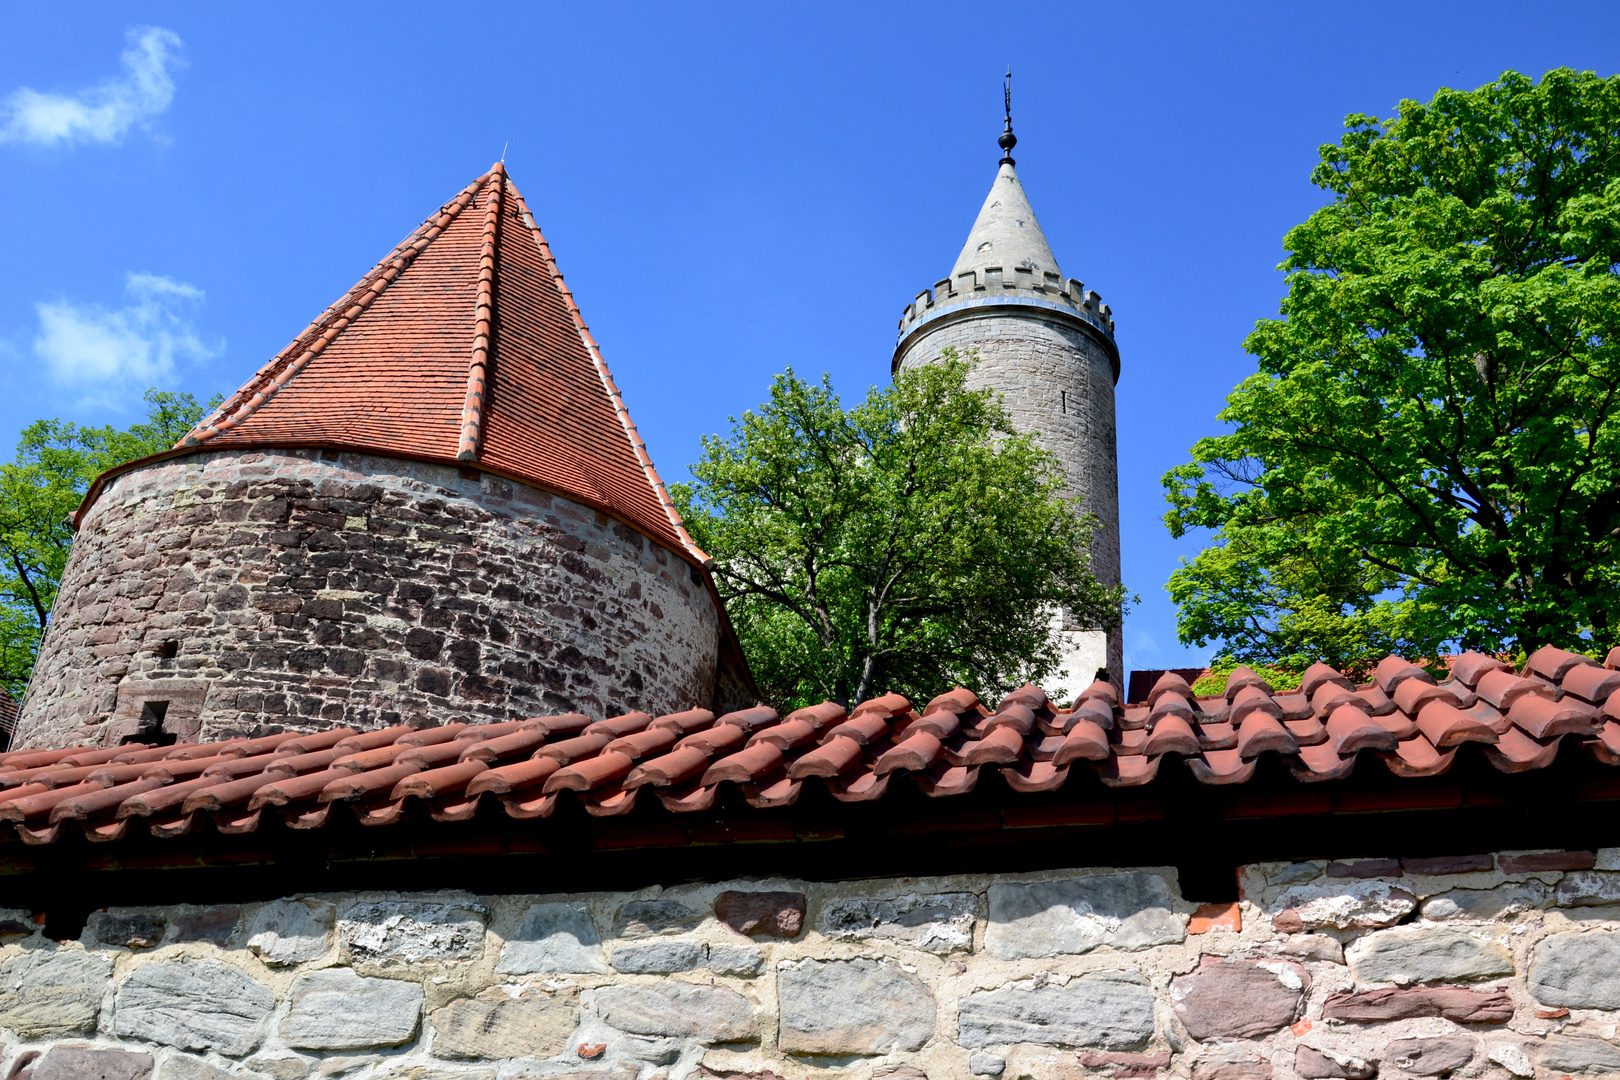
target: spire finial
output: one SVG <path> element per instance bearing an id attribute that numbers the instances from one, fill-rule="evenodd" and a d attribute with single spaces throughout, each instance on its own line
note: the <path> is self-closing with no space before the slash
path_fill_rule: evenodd
<path id="1" fill-rule="evenodd" d="M 1005 129 L 997 141 L 1004 152 L 999 164 L 1016 165 L 1010 153 L 1017 143 L 1017 139 L 1013 132 L 1011 117 L 1011 83 L 1012 73 L 1009 65 L 1004 84 Z"/>

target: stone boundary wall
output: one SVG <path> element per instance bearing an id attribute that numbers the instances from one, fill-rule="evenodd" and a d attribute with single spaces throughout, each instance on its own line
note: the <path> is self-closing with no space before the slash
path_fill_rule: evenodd
<path id="1" fill-rule="evenodd" d="M 107 910 L 93 914 L 78 941 L 50 942 L 29 911 L 0 912 L 0 1064 L 9 1080 L 514 1080 L 519 1077 L 681 1080 L 691 1077 L 881 1080 L 1137 1078 L 1511 1077 L 1620 1074 L 1620 848 L 1591 853 L 1507 853 L 1459 859 L 1276 862 L 1241 870 L 1242 902 L 1198 907 L 1179 897 L 1174 871 L 1152 868 L 813 883 L 775 878 L 616 893 L 480 896 L 452 892 L 296 896 L 267 903 Z"/>
<path id="2" fill-rule="evenodd" d="M 215 740 L 272 728 L 295 730 L 517 718 L 577 710 L 601 717 L 640 708 L 660 714 L 712 703 L 720 616 L 699 570 L 633 528 L 572 500 L 486 473 L 358 453 L 323 451 L 229 450 L 200 453 L 132 470 L 109 483 L 82 523 L 20 721 L 14 749 L 117 742 L 156 724 L 181 739 Z"/>

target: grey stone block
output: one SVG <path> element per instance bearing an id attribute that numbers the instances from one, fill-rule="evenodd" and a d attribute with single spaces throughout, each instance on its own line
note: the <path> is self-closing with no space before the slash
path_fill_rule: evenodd
<path id="1" fill-rule="evenodd" d="M 1157 875 L 1138 872 L 1022 884 L 995 884 L 989 888 L 989 918 L 985 940 L 987 951 L 997 959 L 1041 958 L 1086 952 L 1104 943 L 1128 950 L 1179 942 L 1185 939 L 1185 926 L 1170 910 L 1172 898 L 1166 881 Z"/>
<path id="2" fill-rule="evenodd" d="M 1532 996 L 1543 1004 L 1576 1008 L 1620 1009 L 1620 932 L 1601 930 L 1583 933 L 1573 932 L 1552 934 L 1538 942 L 1531 953 L 1528 984 Z"/>
<path id="3" fill-rule="evenodd" d="M 477 905 L 406 902 L 378 902 L 356 905 L 345 912 L 339 923 L 339 937 L 347 953 L 356 961 L 406 965 L 429 961 L 462 961 L 475 959 L 482 955 L 485 926 L 484 910 Z"/>
<path id="4" fill-rule="evenodd" d="M 228 943 L 240 920 L 242 908 L 233 905 L 189 910 L 174 916 L 174 940 L 178 942 L 191 941 L 206 941 L 223 947 Z"/>
<path id="5" fill-rule="evenodd" d="M 631 1034 L 673 1038 L 690 1038 L 709 1043 L 753 1040 L 759 1038 L 759 1027 L 751 1006 L 741 995 L 726 987 L 703 985 L 670 980 L 657 983 L 609 986 L 595 992 L 596 1010 L 602 1022 Z"/>
<path id="6" fill-rule="evenodd" d="M 1568 872 L 1558 881 L 1555 894 L 1557 903 L 1562 906 L 1587 906 L 1620 903 L 1620 873 L 1586 870 Z"/>
<path id="7" fill-rule="evenodd" d="M 95 1031 L 105 988 L 114 968 L 110 957 L 77 951 L 43 949 L 16 955 L 0 966 L 0 1027 L 13 1029 L 23 1039 L 52 1038 Z"/>
<path id="8" fill-rule="evenodd" d="M 1537 1061 L 1542 1068 L 1552 1074 L 1595 1073 L 1610 1075 L 1620 1073 L 1620 1047 L 1598 1038 L 1555 1036 L 1547 1038 L 1537 1054 Z"/>
<path id="9" fill-rule="evenodd" d="M 1359 988 L 1372 984 L 1406 984 L 1480 979 L 1514 974 L 1513 956 L 1499 944 L 1447 927 L 1407 927 L 1403 926 L 1371 934 L 1354 942 L 1346 951 L 1346 958 Z"/>
<path id="10" fill-rule="evenodd" d="M 974 926 L 979 906 L 978 897 L 968 893 L 925 895 L 911 894 L 892 899 L 870 899 L 858 898 L 832 901 L 823 907 L 818 927 L 825 936 L 839 940 L 889 940 L 939 954 L 972 950 Z"/>
<path id="11" fill-rule="evenodd" d="M 317 959 L 325 954 L 329 946 L 335 910 L 331 904 L 314 900 L 297 899 L 275 901 L 264 905 L 256 912 L 249 928 L 248 946 L 266 965 L 277 966 L 290 965 Z"/>
<path id="12" fill-rule="evenodd" d="M 530 906 L 514 936 L 504 946 L 496 970 L 504 974 L 574 973 L 581 974 L 607 974 L 609 969 L 604 957 L 595 925 L 584 905 L 576 903 L 545 903 Z"/>
<path id="13" fill-rule="evenodd" d="M 1547 906 L 1550 889 L 1539 880 L 1531 879 L 1525 881 L 1508 883 L 1491 889 L 1456 889 L 1426 899 L 1419 910 L 1425 919 L 1437 921 L 1456 919 L 1463 920 L 1487 920 Z"/>
<path id="14" fill-rule="evenodd" d="M 564 1051 L 579 1020 L 579 1004 L 575 994 L 552 995 L 525 988 L 519 997 L 511 997 L 505 988 L 495 987 L 472 998 L 459 999 L 431 1013 L 434 1035 L 432 1051 L 436 1056 L 457 1059 L 498 1059 L 524 1057 L 547 1057 Z"/>
<path id="15" fill-rule="evenodd" d="M 390 979 L 362 977 L 348 968 L 331 968 L 299 975 L 289 991 L 289 1010 L 279 1026 L 282 1039 L 293 1048 L 315 1050 L 345 1050 L 400 1045 L 416 1038 L 425 993 L 420 985 Z"/>
<path id="16" fill-rule="evenodd" d="M 1005 1059 L 997 1055 L 982 1051 L 976 1051 L 970 1056 L 969 1067 L 974 1076 L 999 1076 L 1005 1071 L 1006 1065 Z"/>
<path id="17" fill-rule="evenodd" d="M 710 945 L 708 951 L 708 968 L 716 974 L 747 977 L 758 975 L 763 969 L 763 957 L 759 949 L 749 946 L 719 945 Z"/>
<path id="18" fill-rule="evenodd" d="M 1106 1049 L 1135 1049 L 1145 1044 L 1154 1032 L 1154 998 L 1146 978 L 1135 972 L 1099 972 L 1071 980 L 1066 986 L 1048 985 L 1030 989 L 1012 988 L 972 993 L 960 1003 L 958 1042 L 971 1049 L 1025 1042 L 1068 1047 L 1098 1047 Z"/>
<path id="19" fill-rule="evenodd" d="M 115 1005 L 114 1031 L 121 1036 L 146 1040 L 189 1050 L 214 1050 L 229 1056 L 242 1056 L 254 1050 L 262 1040 L 276 1000 L 271 990 L 236 968 L 217 961 L 150 962 L 135 970 L 118 987 Z"/>
<path id="20" fill-rule="evenodd" d="M 692 970 L 705 966 L 707 951 L 702 943 L 689 941 L 654 941 L 644 943 L 618 945 L 613 952 L 612 965 L 616 971 L 629 974 L 666 974 Z"/>
<path id="21" fill-rule="evenodd" d="M 895 963 L 867 959 L 831 961 L 808 960 L 780 966 L 777 979 L 780 1014 L 778 1041 L 783 1051 L 824 1054 L 878 1054 L 919 1049 L 935 1032 L 937 1006 L 931 991 L 922 981 Z"/>
<path id="22" fill-rule="evenodd" d="M 86 1046 L 59 1045 L 52 1048 L 33 1066 L 31 1080 L 147 1080 L 152 1076 L 153 1058 L 148 1054 Z"/>
<path id="23" fill-rule="evenodd" d="M 618 936 L 632 939 L 657 935 L 679 933 L 697 924 L 701 917 L 689 907 L 675 900 L 629 901 L 619 909 L 615 919 L 615 931 Z"/>
<path id="24" fill-rule="evenodd" d="M 91 939 L 106 945 L 133 948 L 149 948 L 161 943 L 167 929 L 167 921 L 163 916 L 145 912 L 105 912 L 97 911 L 88 918 L 86 930 Z"/>
<path id="25" fill-rule="evenodd" d="M 1414 1075 L 1425 1076 L 1446 1075 L 1467 1065 L 1473 1057 L 1476 1047 L 1475 1039 L 1462 1035 L 1425 1038 L 1411 1038 L 1394 1040 L 1385 1047 L 1382 1062 Z"/>
<path id="26" fill-rule="evenodd" d="M 183 1054 L 170 1054 L 157 1072 L 159 1080 L 231 1080 L 232 1074 L 199 1058 Z M 256 1080 L 254 1074 L 244 1074 L 242 1080 Z"/>

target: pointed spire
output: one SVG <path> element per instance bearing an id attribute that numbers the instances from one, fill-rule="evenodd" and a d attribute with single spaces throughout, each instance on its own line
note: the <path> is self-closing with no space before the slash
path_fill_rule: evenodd
<path id="1" fill-rule="evenodd" d="M 987 267 L 999 267 L 1009 276 L 1019 267 L 1031 268 L 1036 274 L 1035 281 L 1046 272 L 1062 275 L 1010 160 L 1004 159 L 952 272 L 951 279 L 972 271 L 982 274 Z"/>

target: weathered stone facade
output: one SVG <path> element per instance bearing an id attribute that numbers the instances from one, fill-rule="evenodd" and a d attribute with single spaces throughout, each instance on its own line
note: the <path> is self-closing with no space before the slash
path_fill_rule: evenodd
<path id="1" fill-rule="evenodd" d="M 969 382 L 975 389 L 992 388 L 1000 393 L 1015 428 L 1033 435 L 1038 445 L 1061 460 L 1069 496 L 1081 499 L 1083 508 L 1099 518 L 1090 553 L 1093 573 L 1104 585 L 1120 583 L 1119 517 L 1115 419 L 1114 362 L 1109 352 L 1071 317 L 1037 308 L 990 306 L 965 308 L 930 325 L 903 345 L 898 365 L 902 371 L 937 361 L 947 347 L 979 358 Z M 1111 634 L 1105 647 L 1101 633 L 1076 626 L 1063 626 L 1069 653 L 1076 656 L 1069 682 L 1077 689 L 1088 684 L 1096 667 L 1105 666 L 1120 679 L 1124 668 L 1121 636 Z"/>
<path id="2" fill-rule="evenodd" d="M 152 726 L 183 739 L 218 739 L 275 726 L 292 729 L 506 719 L 578 710 L 600 717 L 638 708 L 663 713 L 712 702 L 721 616 L 699 570 L 634 529 L 577 502 L 487 473 L 353 453 L 242 450 L 205 452 L 132 470 L 111 481 L 83 520 L 13 746 L 44 747 L 120 740 Z"/>
<path id="3" fill-rule="evenodd" d="M 77 941 L 50 942 L 25 910 L 0 913 L 0 1059 L 10 1076 L 180 1080 L 296 1080 L 344 1075 L 361 1080 L 493 1080 L 520 1076 L 652 1080 L 710 1076 L 916 1080 L 1188 1077 L 1197 1080 L 1436 1076 L 1620 1075 L 1620 871 L 1620 850 L 1456 860 L 1272 863 L 1243 868 L 1241 903 L 1198 907 L 1181 899 L 1173 870 L 1068 871 L 816 884 L 782 879 L 544 896 L 476 896 L 459 893 L 328 895 L 229 906 L 114 909 L 94 915 Z"/>

